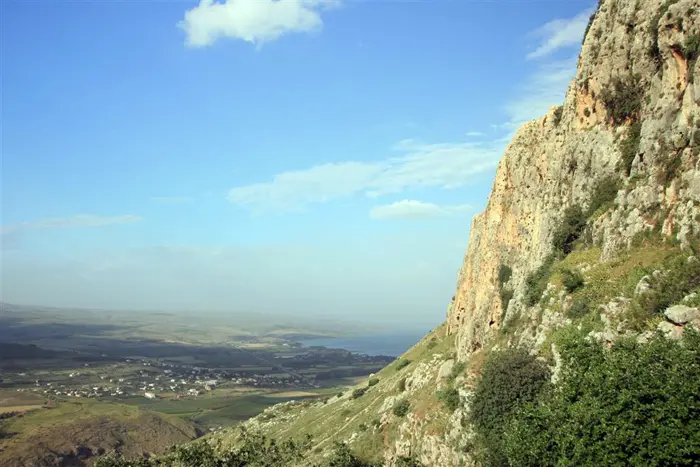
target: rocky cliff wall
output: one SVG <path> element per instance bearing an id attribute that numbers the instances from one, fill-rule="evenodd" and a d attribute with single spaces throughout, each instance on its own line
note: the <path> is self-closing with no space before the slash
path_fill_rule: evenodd
<path id="1" fill-rule="evenodd" d="M 589 233 L 593 242 L 602 247 L 601 261 L 611 259 L 640 232 L 657 228 L 683 242 L 697 233 L 700 213 L 700 66 L 698 56 L 700 29 L 700 3 L 696 0 L 603 0 L 592 21 L 580 54 L 576 77 L 569 87 L 564 104 L 541 118 L 526 124 L 517 132 L 499 165 L 486 209 L 473 218 L 468 250 L 458 276 L 457 291 L 448 311 L 446 332 L 456 335 L 458 357 L 462 359 L 484 346 L 509 316 L 524 310 L 523 299 L 525 279 L 551 251 L 552 234 L 567 207 L 578 204 L 586 209 L 597 181 L 610 176 L 621 181 L 614 205 L 596 219 Z M 503 309 L 498 291 L 498 269 L 503 263 L 513 269 L 509 285 L 516 291 L 506 313 Z"/>

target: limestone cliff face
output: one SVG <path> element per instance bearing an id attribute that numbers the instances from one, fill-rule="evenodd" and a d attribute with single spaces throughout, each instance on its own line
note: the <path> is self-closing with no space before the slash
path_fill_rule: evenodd
<path id="1" fill-rule="evenodd" d="M 579 60 L 576 79 L 570 84 L 562 107 L 535 121 L 529 122 L 518 131 L 500 163 L 486 209 L 473 218 L 468 250 L 458 277 L 457 292 L 448 312 L 447 332 L 457 336 L 458 357 L 462 359 L 485 345 L 506 318 L 523 308 L 522 299 L 525 278 L 550 253 L 552 233 L 566 208 L 575 204 L 588 206 L 595 181 L 606 176 L 619 176 L 621 183 L 614 206 L 595 221 L 591 235 L 602 248 L 602 260 L 607 260 L 629 244 L 633 236 L 658 224 L 664 233 L 684 242 L 689 235 L 698 233 L 700 208 L 700 62 L 697 58 L 700 29 L 700 2 L 696 0 L 603 0 L 589 28 Z M 608 97 L 618 81 L 636 85 L 640 93 L 638 116 L 620 121 Z M 497 277 L 500 264 L 511 266 L 513 273 L 510 284 L 516 291 L 507 313 L 503 313 L 498 292 Z M 625 169 L 621 148 L 631 132 L 633 122 L 641 123 L 639 138 Z"/>

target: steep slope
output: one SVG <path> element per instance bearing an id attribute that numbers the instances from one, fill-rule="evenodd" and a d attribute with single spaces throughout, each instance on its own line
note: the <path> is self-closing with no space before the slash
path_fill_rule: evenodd
<path id="1" fill-rule="evenodd" d="M 700 326 L 700 261 L 694 256 L 700 247 L 700 102 L 700 6 L 696 0 L 602 0 L 589 26 L 574 79 L 561 106 L 520 128 L 500 163 L 486 209 L 472 220 L 469 248 L 458 276 L 457 291 L 447 313 L 447 321 L 392 364 L 353 389 L 322 401 L 291 403 L 276 406 L 244 424 L 245 429 L 281 439 L 314 435 L 308 454 L 294 465 L 315 465 L 328 459 L 337 440 L 368 461 L 397 465 L 463 466 L 483 463 L 484 439 L 479 437 L 478 418 L 486 406 L 494 412 L 510 408 L 484 404 L 484 375 L 498 367 L 523 362 L 510 369 L 531 371 L 519 383 L 532 390 L 532 382 L 548 384 L 579 385 L 574 392 L 598 385 L 614 388 L 613 382 L 636 370 L 635 381 L 622 381 L 630 391 L 652 389 L 644 396 L 656 411 L 619 409 L 632 405 L 628 399 L 615 408 L 616 417 L 631 424 L 616 434 L 622 451 L 632 443 L 622 435 L 647 422 L 635 419 L 636 413 L 668 415 L 662 409 L 680 402 L 663 400 L 665 384 L 675 384 L 673 391 L 693 395 L 673 417 L 681 428 L 700 416 L 697 358 L 700 340 L 658 342 L 654 329 L 675 340 L 685 329 Z M 674 445 L 671 441 L 640 457 L 650 465 L 678 465 L 676 454 L 684 460 L 700 458 L 700 428 L 677 437 L 687 444 Z M 606 436 L 600 435 L 589 444 L 562 450 L 566 465 L 594 465 L 585 449 Z M 576 366 L 576 359 L 562 356 L 569 331 L 583 333 L 587 339 L 567 349 L 591 359 L 590 367 Z M 528 419 L 508 427 L 508 439 L 522 446 L 529 445 Z M 226 448 L 239 444 L 241 431 L 233 428 L 208 438 Z M 556 465 L 557 459 L 543 460 L 535 455 L 559 446 L 545 446 L 543 451 L 532 451 L 531 461 L 511 465 Z M 506 348 L 524 349 L 504 364 L 496 358 Z M 647 363 L 658 359 L 661 365 L 648 370 L 635 364 L 637 353 Z M 502 384 L 497 395 L 519 402 L 508 384 Z M 553 389 L 540 405 L 557 408 Z M 666 449 L 672 454 L 654 464 L 649 459 Z M 603 403 L 617 403 L 613 391 Z M 593 393 L 589 406 L 600 402 Z M 541 425 L 542 433 L 556 424 Z M 616 465 L 626 465 L 623 455 Z M 649 384 L 641 379 L 651 374 Z"/>

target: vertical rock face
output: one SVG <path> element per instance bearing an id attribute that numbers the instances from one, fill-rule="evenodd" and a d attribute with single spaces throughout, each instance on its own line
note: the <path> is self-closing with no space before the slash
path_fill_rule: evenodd
<path id="1" fill-rule="evenodd" d="M 683 242 L 700 230 L 700 67 L 698 39 L 700 35 L 700 3 L 696 0 L 603 0 L 589 27 L 579 60 L 576 79 L 569 86 L 564 104 L 538 120 L 527 123 L 516 134 L 499 165 L 486 209 L 473 218 L 468 250 L 458 276 L 457 290 L 447 316 L 448 333 L 457 335 L 458 358 L 462 359 L 485 345 L 506 316 L 523 308 L 522 299 L 525 277 L 536 268 L 551 251 L 552 234 L 566 208 L 577 204 L 587 209 L 596 180 L 612 176 L 620 179 L 620 187 L 614 205 L 594 221 L 591 238 L 602 248 L 602 260 L 611 259 L 618 250 L 628 247 L 635 234 L 655 227 Z M 516 292 L 505 314 L 498 292 L 498 271 L 501 264 L 513 268 L 510 284 Z"/>

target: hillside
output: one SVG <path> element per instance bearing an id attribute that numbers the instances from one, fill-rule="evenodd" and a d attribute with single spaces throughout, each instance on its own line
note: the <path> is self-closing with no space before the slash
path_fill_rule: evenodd
<path id="1" fill-rule="evenodd" d="M 28 401 L 25 413 L 5 419 L 1 428 L 5 435 L 0 437 L 0 465 L 9 467 L 52 466 L 75 466 L 92 465 L 98 455 L 115 451 L 127 457 L 140 456 L 146 453 L 164 453 L 170 446 L 194 439 L 198 435 L 193 427 L 182 420 L 129 406 L 87 400 L 83 402 L 64 402 L 42 407 L 42 402 Z M 25 398 L 38 397 L 28 393 Z M 3 403 L 14 404 L 4 398 Z"/>
<path id="2" fill-rule="evenodd" d="M 576 78 L 569 86 L 564 104 L 519 129 L 500 162 L 486 209 L 472 220 L 469 245 L 445 322 L 396 361 L 354 389 L 320 401 L 280 404 L 245 423 L 246 432 L 302 442 L 303 455 L 288 457 L 289 465 L 417 465 L 440 466 L 487 465 L 696 465 L 700 458 L 700 291 L 700 64 L 700 4 L 695 0 L 603 0 L 591 20 L 579 59 Z M 208 437 L 219 453 L 250 446 L 238 428 Z"/>

